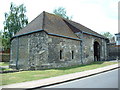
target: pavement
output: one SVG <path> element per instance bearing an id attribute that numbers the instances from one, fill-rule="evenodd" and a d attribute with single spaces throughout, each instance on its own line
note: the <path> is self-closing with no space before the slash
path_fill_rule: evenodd
<path id="1" fill-rule="evenodd" d="M 13 84 L 1 86 L 0 89 L 5 88 L 33 88 L 40 87 L 38 88 L 48 86 L 60 83 L 74 80 L 90 76 L 101 73 L 111 70 L 118 68 L 120 68 L 118 65 L 119 64 L 113 64 L 115 65 L 111 65 L 104 67 L 95 69 L 81 72 L 74 73 L 60 76 L 48 78 L 46 79 L 37 80 L 25 82 Z"/>
<path id="2" fill-rule="evenodd" d="M 118 84 L 119 84 L 118 76 L 120 73 L 118 75 L 118 69 L 113 69 L 115 70 L 112 70 L 102 73 L 94 75 L 84 78 L 82 78 L 75 80 L 63 83 L 58 84 L 45 87 L 45 89 L 46 90 L 46 88 L 118 88 L 119 87 L 120 88 Z M 94 89 L 97 90 L 99 89 Z M 85 89 L 81 89 L 83 90 Z M 102 90 L 104 89 L 100 89 Z"/>

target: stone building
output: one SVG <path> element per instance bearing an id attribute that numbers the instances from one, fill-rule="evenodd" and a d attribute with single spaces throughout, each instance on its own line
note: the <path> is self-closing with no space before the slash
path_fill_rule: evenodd
<path id="1" fill-rule="evenodd" d="M 11 40 L 11 53 L 10 66 L 11 68 L 27 70 L 35 69 L 33 70 L 41 69 L 54 68 L 65 67 L 74 65 L 87 64 L 95 61 L 106 60 L 107 58 L 107 51 L 106 47 L 108 40 L 107 38 L 101 35 L 82 25 L 73 21 L 62 18 L 56 15 L 51 14 L 46 12 L 43 12 L 15 35 Z"/>

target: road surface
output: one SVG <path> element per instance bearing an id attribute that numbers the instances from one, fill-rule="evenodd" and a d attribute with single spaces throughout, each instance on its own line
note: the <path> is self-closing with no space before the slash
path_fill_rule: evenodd
<path id="1" fill-rule="evenodd" d="M 99 74 L 95 75 L 89 77 L 76 80 L 72 81 L 59 84 L 51 86 L 45 87 L 46 88 L 118 88 L 118 69 L 114 69 L 116 70 L 113 70 Z"/>

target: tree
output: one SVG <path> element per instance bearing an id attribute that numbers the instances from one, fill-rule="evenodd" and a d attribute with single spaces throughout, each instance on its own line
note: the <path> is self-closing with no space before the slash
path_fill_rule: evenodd
<path id="1" fill-rule="evenodd" d="M 0 30 L 0 38 L 2 38 L 2 30 Z"/>
<path id="2" fill-rule="evenodd" d="M 2 29 L 0 32 L 0 52 L 2 49 Z"/>
<path id="3" fill-rule="evenodd" d="M 12 3 L 11 2 L 10 8 L 10 12 L 9 13 L 5 13 L 4 29 L 5 36 L 6 34 L 8 39 L 8 36 L 10 38 L 17 33 L 17 32 L 28 24 L 28 20 L 25 14 L 26 12 L 26 7 L 22 4 L 18 6 L 17 6 Z"/>
<path id="4" fill-rule="evenodd" d="M 109 32 L 105 32 L 101 33 L 101 34 L 109 39 L 110 43 L 115 43 L 115 37 Z"/>
<path id="5" fill-rule="evenodd" d="M 103 32 L 100 34 L 110 39 L 114 36 L 109 32 Z"/>
<path id="6" fill-rule="evenodd" d="M 6 49 L 10 48 L 10 40 L 17 32 L 28 24 L 28 19 L 25 14 L 26 12 L 26 7 L 22 4 L 18 6 L 14 5 L 16 4 L 11 3 L 10 7 L 10 11 L 7 13 L 5 13 L 5 21 L 3 22 L 4 26 L 4 30 L 2 38 L 2 44 L 4 47 L 4 49 Z"/>
<path id="7" fill-rule="evenodd" d="M 65 8 L 61 7 L 57 7 L 59 8 L 53 10 L 53 13 L 66 19 L 70 19 L 69 20 L 73 17 L 70 16 L 70 17 L 66 15 L 66 11 Z"/>

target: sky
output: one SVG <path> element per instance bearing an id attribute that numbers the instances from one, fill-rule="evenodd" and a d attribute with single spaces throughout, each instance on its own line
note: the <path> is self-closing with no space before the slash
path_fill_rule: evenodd
<path id="1" fill-rule="evenodd" d="M 0 0 L 0 30 L 3 30 L 4 25 L 3 24 L 3 23 L 5 19 L 4 14 L 5 12 L 9 12 L 10 4 L 12 2 L 17 5 L 24 4 L 25 7 L 26 5 L 26 10 L 27 10 L 26 14 L 29 22 L 31 21 L 41 13 L 44 11 L 51 13 L 53 12 L 53 10 L 59 7 L 64 7 L 66 9 L 67 13 L 68 16 L 72 16 L 72 21 L 74 21 L 83 25 L 99 33 L 104 32 L 109 32 L 114 35 L 114 34 L 118 33 L 118 4 L 119 0 Z"/>

